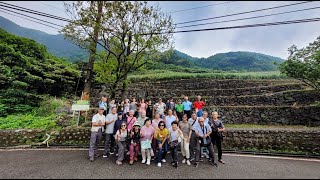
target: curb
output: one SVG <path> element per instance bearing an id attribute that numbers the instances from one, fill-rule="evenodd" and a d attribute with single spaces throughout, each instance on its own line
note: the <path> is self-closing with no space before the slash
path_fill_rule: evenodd
<path id="1" fill-rule="evenodd" d="M 309 158 L 320 159 L 320 154 L 311 154 L 305 153 L 307 154 L 299 153 L 295 153 L 275 152 L 260 151 L 238 150 L 233 150 L 223 149 L 223 153 L 234 154 L 239 154 L 258 155 L 270 156 L 287 157 L 305 158 Z M 62 149 L 66 148 L 83 149 L 89 149 L 89 146 L 87 145 L 50 145 L 50 147 L 47 147 L 46 144 L 41 144 L 43 145 L 26 145 L 16 146 L 4 147 L 0 147 L 0 149 L 51 149 L 49 148 L 56 149 L 60 148 Z M 99 149 L 103 149 L 105 147 L 103 146 L 99 146 Z"/>

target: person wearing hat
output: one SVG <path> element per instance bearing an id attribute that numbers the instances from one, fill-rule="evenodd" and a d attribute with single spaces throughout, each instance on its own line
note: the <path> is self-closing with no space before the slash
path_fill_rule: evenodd
<path id="1" fill-rule="evenodd" d="M 140 131 L 140 124 L 136 121 L 133 126 L 133 129 L 130 131 L 129 136 L 128 142 L 129 142 L 130 155 L 130 159 L 129 164 L 131 165 L 135 162 L 133 161 L 138 161 L 138 156 L 140 144 L 140 137 L 141 139 Z"/>
<path id="2" fill-rule="evenodd" d="M 98 113 L 93 116 L 92 119 L 92 124 L 90 141 L 89 156 L 90 161 L 93 162 L 95 157 L 99 157 L 100 156 L 98 153 L 98 146 L 101 140 L 102 136 L 102 134 L 106 120 L 106 118 L 104 114 L 103 116 L 104 109 L 105 108 L 101 106 L 98 110 Z"/>

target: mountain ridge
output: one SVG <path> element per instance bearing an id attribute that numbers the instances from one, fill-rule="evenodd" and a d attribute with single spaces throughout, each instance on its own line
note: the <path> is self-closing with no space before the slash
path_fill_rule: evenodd
<path id="1" fill-rule="evenodd" d="M 276 57 L 256 52 L 242 51 L 232 51 L 224 53 L 218 53 L 210 56 L 206 58 L 193 57 L 185 53 L 181 52 L 177 50 L 173 50 L 173 52 L 170 57 L 162 56 L 159 62 L 166 64 L 171 64 L 184 67 L 193 68 L 204 68 L 208 69 L 229 70 L 237 70 L 260 71 L 268 71 L 277 70 L 277 65 L 274 63 L 280 63 L 284 61 L 283 59 Z M 88 51 L 80 48 L 76 45 L 65 39 L 62 34 L 53 35 L 37 30 L 26 28 L 19 25 L 5 18 L 0 16 L 0 27 L 9 32 L 16 35 L 32 39 L 43 45 L 47 47 L 48 51 L 56 56 L 63 58 L 71 62 L 82 61 L 87 61 L 89 56 Z"/>

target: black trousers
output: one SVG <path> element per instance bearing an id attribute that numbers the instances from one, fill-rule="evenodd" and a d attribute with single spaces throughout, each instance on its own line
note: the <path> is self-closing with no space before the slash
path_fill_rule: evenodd
<path id="1" fill-rule="evenodd" d="M 191 110 L 188 111 L 184 110 L 184 114 L 187 114 L 187 118 L 190 119 L 191 117 Z"/>
<path id="2" fill-rule="evenodd" d="M 212 139 L 212 142 L 213 146 L 216 146 L 218 151 L 218 160 L 221 160 L 222 158 L 222 139 L 220 138 L 214 138 L 216 139 Z"/>
<path id="3" fill-rule="evenodd" d="M 183 112 L 176 112 L 177 116 L 180 122 L 181 121 L 182 121 Z"/>

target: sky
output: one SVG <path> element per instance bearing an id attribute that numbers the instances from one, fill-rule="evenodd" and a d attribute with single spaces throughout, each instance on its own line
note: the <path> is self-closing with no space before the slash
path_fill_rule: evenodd
<path id="1" fill-rule="evenodd" d="M 224 53 L 232 51 L 248 51 L 266 54 L 286 59 L 288 56 L 288 47 L 295 45 L 301 48 L 306 46 L 320 36 L 320 21 L 306 23 L 252 28 L 194 32 L 180 33 L 174 34 L 174 48 L 193 57 L 202 57 L 206 58 L 217 53 Z M 212 17 L 220 16 L 254 10 L 300 2 L 303 1 L 202 1 L 149 1 L 150 5 L 158 5 L 163 12 L 171 14 L 174 23 L 178 23 Z M 311 10 L 280 15 L 259 18 L 240 21 L 220 23 L 194 27 L 180 28 L 175 30 L 185 30 L 220 27 L 233 26 L 252 24 L 313 18 L 320 18 L 320 9 Z M 31 9 L 62 17 L 69 18 L 64 9 L 64 2 L 72 3 L 70 1 L 2 1 L 4 2 Z M 229 20 L 270 14 L 315 7 L 320 7 L 320 2 L 311 2 L 287 7 L 252 13 L 239 15 L 186 24 L 182 25 L 187 25 Z M 7 18 L 17 24 L 24 27 L 40 30 L 50 34 L 58 34 L 57 30 L 24 19 L 0 12 L 0 16 Z M 64 25 L 67 23 L 56 20 L 40 17 L 37 18 L 42 19 L 59 24 Z"/>

